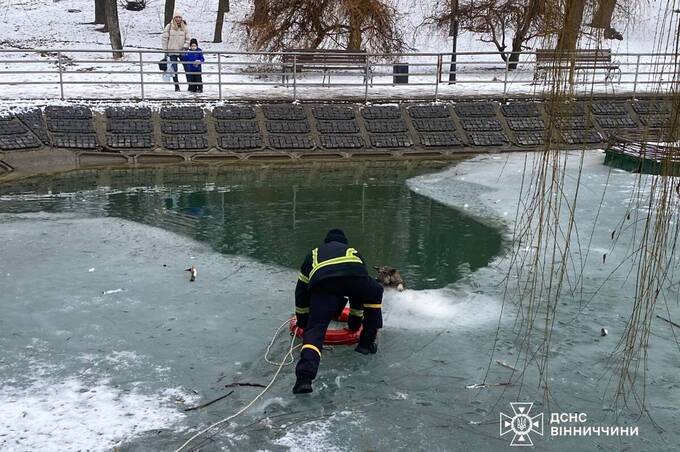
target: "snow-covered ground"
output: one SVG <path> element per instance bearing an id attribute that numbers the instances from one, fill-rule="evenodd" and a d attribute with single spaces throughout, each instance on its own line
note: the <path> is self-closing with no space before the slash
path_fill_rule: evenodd
<path id="1" fill-rule="evenodd" d="M 90 22 L 94 19 L 93 0 L 1 0 L 0 5 L 0 50 L 39 48 L 44 49 L 68 49 L 61 56 L 61 77 L 59 73 L 58 53 L 0 52 L 0 72 L 15 71 L 3 76 L 3 81 L 16 83 L 1 87 L 0 99 L 52 99 L 61 97 L 60 78 L 65 82 L 63 95 L 67 98 L 161 98 L 175 97 L 192 99 L 197 96 L 185 92 L 175 95 L 171 85 L 163 82 L 156 63 L 162 57 L 157 53 L 163 24 L 163 0 L 150 0 L 145 11 L 133 12 L 120 8 L 119 14 L 124 47 L 131 50 L 121 62 L 111 62 L 109 37 Z M 402 57 L 399 61 L 425 66 L 411 66 L 409 85 L 392 85 L 392 61 L 372 64 L 375 74 L 374 85 L 365 90 L 363 76 L 356 72 L 332 75 L 332 84 L 345 83 L 352 86 L 322 87 L 322 74 L 306 73 L 295 83 L 282 84 L 280 64 L 269 64 L 251 55 L 238 55 L 247 50 L 244 30 L 239 24 L 248 13 L 252 2 L 243 0 L 232 1 L 223 32 L 223 43 L 212 44 L 216 2 L 178 0 L 177 5 L 188 22 L 191 32 L 205 52 L 220 52 L 221 70 L 218 76 L 217 54 L 208 55 L 204 73 L 205 91 L 199 98 L 228 100 L 262 98 L 290 99 L 295 98 L 401 98 L 434 97 L 435 91 L 437 56 Z M 506 78 L 504 64 L 497 54 L 459 56 L 457 85 L 439 84 L 436 94 L 444 96 L 495 94 L 531 94 L 544 88 L 539 84 L 532 84 L 534 72 L 532 64 L 524 64 Z M 665 16 L 665 0 L 645 2 L 634 15 L 635 23 L 617 22 L 616 27 L 624 32 L 624 41 L 584 42 L 583 47 L 606 47 L 618 54 L 665 51 L 660 35 L 664 27 L 676 27 Z M 434 3 L 411 0 L 396 0 L 401 16 L 399 20 L 407 43 L 413 52 L 427 53 L 451 52 L 451 40 L 444 32 L 421 24 L 431 14 Z M 637 56 L 618 55 L 614 58 L 621 66 L 623 84 L 606 82 L 602 72 L 595 76 L 596 87 L 591 87 L 592 78 L 578 86 L 584 93 L 633 91 L 637 61 Z M 669 80 L 669 75 L 653 76 L 647 73 L 669 72 L 669 67 L 649 65 L 659 58 L 641 57 L 636 91 L 653 90 L 656 86 L 645 81 Z M 496 52 L 492 44 L 480 42 L 477 35 L 463 32 L 458 41 L 458 52 Z M 15 73 L 40 70 L 42 74 Z M 534 41 L 531 46 L 539 48 L 545 45 Z M 100 50 L 99 54 L 81 50 Z M 139 83 L 144 80 L 144 93 Z"/>

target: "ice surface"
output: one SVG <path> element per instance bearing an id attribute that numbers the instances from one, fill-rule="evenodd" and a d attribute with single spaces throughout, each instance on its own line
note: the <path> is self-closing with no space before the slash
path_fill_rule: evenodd
<path id="1" fill-rule="evenodd" d="M 276 370 L 262 359 L 273 332 L 290 313 L 296 269 L 237 254 L 217 253 L 209 240 L 199 242 L 171 231 L 104 215 L 107 210 L 83 193 L 43 213 L 1 214 L 0 305 L 0 398 L 29 406 L 26 419 L 49 419 L 51 438 L 42 426 L 28 422 L 12 411 L 1 421 L 0 445 L 11 450 L 71 450 L 78 447 L 104 449 L 120 443 L 124 450 L 173 450 L 200 427 L 236 412 L 259 392 L 259 388 L 237 387 L 231 396 L 204 409 L 183 413 L 182 408 L 204 403 L 228 392 L 224 385 L 236 381 L 267 384 Z M 638 438 L 533 438 L 542 450 L 673 450 L 680 439 L 677 432 L 680 379 L 676 345 L 669 324 L 655 319 L 649 351 L 646 402 L 656 425 L 631 406 L 612 406 L 611 354 L 632 310 L 632 262 L 615 269 L 632 242 L 632 230 L 626 230 L 614 245 L 609 235 L 625 217 L 637 175 L 604 167 L 601 152 L 588 150 L 585 155 L 577 219 L 583 244 L 574 250 L 586 261 L 583 297 L 566 291 L 560 300 L 550 353 L 550 405 L 546 404 L 531 362 L 522 385 L 494 386 L 508 381 L 512 372 L 495 361 L 522 369 L 513 324 L 517 310 L 511 300 L 502 304 L 508 256 L 495 257 L 489 265 L 472 271 L 461 269 L 459 280 L 443 288 L 386 293 L 385 323 L 376 356 L 364 357 L 343 346 L 326 350 L 312 396 L 294 398 L 290 392 L 294 379 L 291 367 L 286 367 L 265 397 L 244 415 L 196 444 L 208 450 L 507 450 L 509 440 L 498 436 L 498 413 L 510 411 L 509 401 L 535 401 L 537 411 L 587 412 L 589 425 L 637 425 L 641 431 Z M 410 179 L 409 187 L 499 228 L 510 237 L 524 162 L 531 168 L 539 154 L 480 157 L 439 172 Z M 679 318 L 676 274 L 672 276 L 663 314 Z M 271 349 L 274 360 L 286 352 L 289 338 L 284 333 Z M 191 284 L 184 270 L 190 261 L 199 267 L 199 279 Z M 567 168 L 572 183 L 581 153 L 572 152 Z M 465 389 L 483 382 L 492 385 L 481 389 Z M 651 179 L 642 179 L 644 197 Z M 606 187 L 603 207 L 596 208 Z M 111 426 L 98 440 L 102 426 Z M 612 257 L 601 263 L 604 250 Z M 610 336 L 599 337 L 604 326 Z"/>

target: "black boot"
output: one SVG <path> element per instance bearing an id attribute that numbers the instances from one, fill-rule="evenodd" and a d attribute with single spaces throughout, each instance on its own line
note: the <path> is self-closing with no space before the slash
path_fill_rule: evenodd
<path id="1" fill-rule="evenodd" d="M 355 351 L 360 353 L 364 355 L 373 354 L 377 353 L 377 343 L 373 343 L 368 346 L 364 346 L 360 344 L 355 348 Z"/>
<path id="2" fill-rule="evenodd" d="M 313 392 L 312 385 L 312 380 L 308 378 L 297 378 L 297 379 L 292 391 L 295 394 L 302 394 L 309 393 Z"/>

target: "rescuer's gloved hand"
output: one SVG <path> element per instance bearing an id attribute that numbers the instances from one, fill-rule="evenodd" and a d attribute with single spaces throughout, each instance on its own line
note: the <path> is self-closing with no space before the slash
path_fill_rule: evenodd
<path id="1" fill-rule="evenodd" d="M 301 314 L 297 313 L 296 316 L 296 326 L 303 329 L 306 328 L 308 322 L 309 314 Z"/>

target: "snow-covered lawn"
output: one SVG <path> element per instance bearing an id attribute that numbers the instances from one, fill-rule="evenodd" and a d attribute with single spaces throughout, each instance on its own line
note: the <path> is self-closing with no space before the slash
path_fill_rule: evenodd
<path id="1" fill-rule="evenodd" d="M 176 95 L 171 84 L 164 83 L 157 64 L 163 23 L 163 0 L 149 0 L 146 10 L 134 12 L 120 8 L 119 13 L 124 46 L 129 51 L 121 62 L 112 61 L 108 34 L 92 23 L 94 16 L 94 1 L 88 0 L 0 0 L 0 69 L 1 79 L 0 100 L 62 98 L 61 80 L 64 98 L 151 99 L 169 98 L 192 99 L 198 97 L 185 91 Z M 330 74 L 332 86 L 322 86 L 326 80 L 320 72 L 301 73 L 296 80 L 283 83 L 280 62 L 269 62 L 255 55 L 239 54 L 248 51 L 244 29 L 239 24 L 249 12 L 252 1 L 232 0 L 223 31 L 223 43 L 212 44 L 216 2 L 178 0 L 177 5 L 188 22 L 190 30 L 205 52 L 220 52 L 220 70 L 216 53 L 206 55 L 203 99 L 338 99 L 431 98 L 435 96 L 522 94 L 533 94 L 545 88 L 534 82 L 533 56 L 525 55 L 519 69 L 506 74 L 504 64 L 497 54 L 459 55 L 458 84 L 436 83 L 437 56 L 403 56 L 398 62 L 411 64 L 409 85 L 392 85 L 392 61 L 372 61 L 373 85 L 365 86 L 361 71 Z M 581 92 L 612 93 L 656 90 L 658 80 L 670 81 L 671 74 L 657 75 L 670 67 L 659 65 L 658 57 L 641 57 L 636 77 L 637 56 L 625 54 L 659 51 L 657 24 L 662 10 L 657 1 L 641 7 L 634 26 L 616 24 L 624 33 L 624 41 L 605 41 L 599 46 L 611 48 L 623 73 L 619 78 L 615 71 L 613 85 L 602 72 L 586 77 L 576 89 Z M 451 52 L 451 40 L 442 32 L 420 25 L 431 12 L 431 3 L 412 0 L 397 0 L 406 41 L 415 53 Z M 458 42 L 458 52 L 495 52 L 494 45 L 480 42 L 475 34 L 463 33 Z M 7 52 L 14 49 L 60 49 L 64 52 Z M 596 42 L 586 42 L 581 47 L 596 47 Z M 448 70 L 445 57 L 443 71 Z M 533 48 L 543 47 L 537 41 Z"/>

